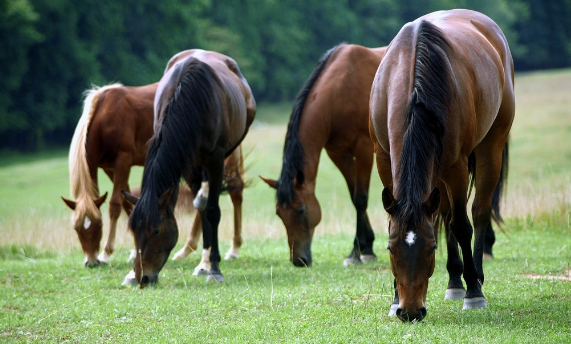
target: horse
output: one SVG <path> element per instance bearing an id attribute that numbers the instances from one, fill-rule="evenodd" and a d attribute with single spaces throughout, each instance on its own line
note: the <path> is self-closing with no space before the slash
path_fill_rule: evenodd
<path id="1" fill-rule="evenodd" d="M 173 210 L 176 204 L 180 178 L 184 178 L 193 191 L 197 190 L 204 178 L 208 180 L 209 192 L 206 206 L 200 213 L 203 231 L 203 247 L 201 263 L 194 270 L 194 275 L 207 275 L 207 280 L 224 281 L 219 265 L 218 228 L 220 217 L 219 197 L 222 187 L 224 160 L 240 145 L 255 117 L 256 105 L 252 92 L 237 63 L 231 58 L 220 53 L 195 49 L 181 52 L 172 57 L 158 86 L 154 102 L 154 134 L 150 141 L 143 176 L 141 197 L 136 197 L 123 189 L 122 194 L 134 207 L 129 218 L 129 228 L 134 236 L 137 252 L 134 264 L 135 278 L 141 287 L 158 282 L 158 274 L 166 262 L 178 239 L 178 228 Z"/>
<path id="2" fill-rule="evenodd" d="M 153 134 L 153 103 L 158 83 L 138 87 L 128 87 L 118 84 L 92 88 L 86 91 L 82 115 L 77 125 L 70 148 L 69 163 L 71 192 L 76 202 L 62 197 L 66 205 L 74 211 L 72 224 L 78 235 L 85 257 L 85 266 L 92 267 L 108 261 L 114 250 L 117 222 L 123 206 L 128 216 L 132 209 L 131 204 L 124 200 L 120 190 L 129 189 L 128 182 L 131 166 L 144 166 L 147 149 L 147 143 Z M 234 209 L 234 236 L 231 250 L 227 253 L 226 258 L 237 257 L 242 242 L 241 231 L 241 209 L 243 182 L 243 160 L 240 147 L 225 162 L 225 171 L 228 171 L 225 181 L 228 185 Z M 109 205 L 110 228 L 104 251 L 99 254 L 103 226 L 100 209 L 108 194 L 99 195 L 97 168 L 102 168 L 114 184 Z M 199 239 L 201 227 L 193 225 L 193 230 L 184 248 L 196 248 L 196 243 Z M 190 251 L 185 254 L 181 252 L 180 258 L 186 257 Z"/>
<path id="3" fill-rule="evenodd" d="M 391 270 L 394 276 L 395 296 L 390 313 L 403 321 L 420 321 L 427 315 L 426 300 L 429 279 L 434 271 L 437 244 L 433 226 L 434 215 L 441 214 L 446 230 L 461 247 L 463 262 L 458 255 L 458 248 L 449 252 L 447 268 L 450 275 L 462 272 L 467 289 L 463 296 L 465 309 L 486 308 L 486 300 L 482 290 L 484 275 L 482 264 L 484 237 L 491 224 L 492 200 L 505 161 L 503 157 L 515 111 L 513 62 L 506 38 L 496 23 L 483 14 L 468 10 L 452 10 L 431 13 L 405 24 L 390 44 L 377 72 L 372 86 L 370 102 L 370 129 L 375 151 L 378 172 L 384 186 L 382 193 L 383 206 L 389 215 L 389 238 L 387 248 L 390 253 Z M 467 214 L 467 205 L 470 176 L 474 184 L 475 195 L 472 207 L 473 229 Z M 475 238 L 473 253 L 470 245 L 473 234 Z M 447 290 L 447 294 L 458 295 L 454 290 Z"/>
<path id="4" fill-rule="evenodd" d="M 356 232 L 351 252 L 344 260 L 344 266 L 377 260 L 373 248 L 374 234 L 367 215 L 369 185 L 373 162 L 373 147 L 369 134 L 369 95 L 376 70 L 387 48 L 367 48 L 359 45 L 341 44 L 326 52 L 317 63 L 309 77 L 302 87 L 295 101 L 288 126 L 284 147 L 282 170 L 278 181 L 261 177 L 271 187 L 277 190 L 276 212 L 286 226 L 291 262 L 298 267 L 308 266 L 312 264 L 311 244 L 315 228 L 321 220 L 321 209 L 315 194 L 316 179 L 321 151 L 324 147 L 330 158 L 341 172 L 347 184 L 352 202 L 356 210 Z"/>

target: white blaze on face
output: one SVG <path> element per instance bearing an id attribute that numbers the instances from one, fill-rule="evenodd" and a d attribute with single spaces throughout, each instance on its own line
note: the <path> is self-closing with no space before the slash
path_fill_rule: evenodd
<path id="1" fill-rule="evenodd" d="M 91 223 L 91 220 L 86 216 L 84 220 L 84 229 L 86 230 L 90 227 Z"/>
<path id="2" fill-rule="evenodd" d="M 405 241 L 409 246 L 411 246 L 415 243 L 416 239 L 416 235 L 413 231 L 409 231 L 406 236 Z"/>

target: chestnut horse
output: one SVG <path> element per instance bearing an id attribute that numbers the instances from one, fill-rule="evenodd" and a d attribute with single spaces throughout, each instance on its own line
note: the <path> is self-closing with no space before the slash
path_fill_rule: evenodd
<path id="1" fill-rule="evenodd" d="M 405 25 L 390 44 L 376 74 L 371 93 L 370 110 L 371 136 L 374 142 L 379 174 L 385 187 L 382 193 L 383 204 L 389 215 L 389 243 L 391 269 L 395 279 L 395 313 L 403 321 L 421 321 L 426 315 L 426 297 L 429 279 L 434 270 L 436 242 L 432 219 L 440 206 L 446 229 L 460 245 L 463 257 L 463 274 L 467 289 L 464 298 L 464 309 L 486 307 L 486 301 L 481 289 L 484 279 L 482 264 L 484 237 L 491 223 L 493 194 L 501 174 L 504 150 L 515 113 L 513 62 L 507 41 L 501 30 L 491 19 L 480 13 L 467 10 L 452 10 L 431 13 Z M 473 229 L 467 216 L 467 198 L 471 172 L 474 180 L 475 194 L 472 210 L 475 233 L 474 252 L 471 248 Z"/>
<path id="2" fill-rule="evenodd" d="M 378 66 L 386 51 L 386 47 L 372 49 L 357 45 L 341 44 L 331 49 L 322 56 L 297 96 L 289 122 L 285 143 L 282 170 L 278 181 L 261 178 L 272 187 L 277 189 L 276 213 L 282 220 L 286 228 L 290 250 L 290 259 L 295 266 L 309 266 L 312 262 L 311 244 L 314 231 L 321 218 L 321 209 L 315 194 L 316 179 L 321 150 L 325 148 L 329 156 L 345 178 L 357 216 L 355 237 L 351 252 L 344 261 L 345 265 L 377 260 L 373 250 L 374 234 L 367 215 L 368 193 L 370 178 L 373 162 L 373 147 L 369 134 L 369 96 L 373 79 Z"/>
<path id="3" fill-rule="evenodd" d="M 201 264 L 194 270 L 194 275 L 208 275 L 208 279 L 224 281 L 219 266 L 218 227 L 220 219 L 219 197 L 222 185 L 224 170 L 224 161 L 240 144 L 247 133 L 256 113 L 255 101 L 248 84 L 234 60 L 219 53 L 201 50 L 189 50 L 176 54 L 169 62 L 156 92 L 154 104 L 154 134 L 150 141 L 144 171 L 140 199 L 123 190 L 125 197 L 135 206 L 129 217 L 129 227 L 134 235 L 137 252 L 134 264 L 135 278 L 141 287 L 158 281 L 158 274 L 166 262 L 178 239 L 178 229 L 173 210 L 176 204 L 180 178 L 184 178 L 193 191 L 197 191 L 203 179 L 203 173 L 207 176 L 209 188 L 207 204 L 204 210 L 200 211 L 203 230 L 203 247 Z"/>
<path id="4" fill-rule="evenodd" d="M 77 233 L 85 255 L 85 265 L 91 267 L 108 262 L 109 256 L 113 255 L 117 223 L 122 206 L 129 215 L 132 208 L 119 192 L 128 188 L 128 182 L 131 166 L 144 166 L 147 149 L 147 143 L 153 134 L 153 103 L 158 83 L 139 87 L 128 87 L 117 84 L 94 88 L 87 91 L 82 115 L 77 125 L 70 149 L 69 164 L 71 191 L 75 201 L 62 198 L 67 206 L 74 211 L 72 223 Z M 243 165 L 241 149 L 237 149 L 225 162 L 226 180 L 234 208 L 234 236 L 232 247 L 225 257 L 237 257 L 241 244 L 241 207 L 243 183 Z M 109 205 L 110 228 L 104 251 L 98 256 L 102 234 L 102 223 L 100 207 L 108 195 L 99 196 L 97 168 L 102 168 L 114 184 Z M 178 257 L 186 257 L 192 248 L 196 249 L 196 243 L 201 235 L 200 218 L 197 219 L 183 251 Z"/>

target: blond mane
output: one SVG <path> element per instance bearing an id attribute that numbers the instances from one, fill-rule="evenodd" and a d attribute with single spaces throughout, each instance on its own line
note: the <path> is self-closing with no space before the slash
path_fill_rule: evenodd
<path id="1" fill-rule="evenodd" d="M 98 101 L 102 93 L 111 88 L 122 87 L 123 85 L 117 83 L 101 87 L 95 86 L 84 92 L 85 99 L 82 114 L 76 127 L 69 151 L 69 164 L 70 186 L 71 193 L 76 202 L 76 207 L 74 213 L 74 222 L 82 221 L 87 214 L 92 219 L 101 219 L 101 214 L 94 201 L 99 195 L 98 187 L 91 178 L 87 160 L 86 143 L 86 139 L 90 124 L 96 109 Z"/>

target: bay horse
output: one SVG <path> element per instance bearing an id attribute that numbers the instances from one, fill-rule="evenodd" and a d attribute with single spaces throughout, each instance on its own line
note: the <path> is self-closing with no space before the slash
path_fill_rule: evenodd
<path id="1" fill-rule="evenodd" d="M 450 264 L 450 249 L 447 268 L 463 274 L 467 289 L 464 297 L 464 309 L 481 308 L 487 305 L 482 289 L 484 278 L 482 263 L 484 237 L 491 223 L 493 193 L 498 183 L 504 161 L 503 154 L 515 112 L 513 62 L 506 38 L 496 23 L 483 14 L 468 10 L 452 10 L 431 13 L 405 25 L 391 42 L 375 76 L 370 99 L 370 128 L 377 161 L 378 172 L 385 188 L 382 193 L 383 204 L 389 215 L 389 239 L 387 248 L 390 252 L 391 270 L 395 278 L 395 300 L 390 310 L 402 321 L 421 321 L 426 315 L 426 297 L 429 279 L 434 271 L 436 240 L 432 221 L 437 211 L 442 215 L 446 229 L 458 243 L 462 251 L 463 265 L 456 248 L 457 264 Z M 475 189 L 475 197 L 472 205 L 473 229 L 467 214 L 467 197 L 471 174 Z M 475 239 L 473 253 L 471 247 L 471 240 L 474 233 Z"/>
<path id="2" fill-rule="evenodd" d="M 117 84 L 93 88 L 85 92 L 83 111 L 75 131 L 70 148 L 69 159 L 69 166 L 71 193 L 75 201 L 61 197 L 66 205 L 74 211 L 72 224 L 78 235 L 85 257 L 85 266 L 92 267 L 107 262 L 114 251 L 117 223 L 123 206 L 128 216 L 133 208 L 121 195 L 121 190 L 129 189 L 128 182 L 131 166 L 144 166 L 147 149 L 147 143 L 153 134 L 153 103 L 158 83 L 138 87 L 129 87 Z M 241 231 L 241 208 L 244 171 L 243 160 L 240 147 L 225 161 L 226 181 L 234 208 L 234 236 L 231 250 L 226 254 L 228 258 L 237 256 L 242 242 Z M 101 167 L 111 180 L 113 185 L 109 206 L 110 229 L 103 251 L 99 254 L 103 226 L 100 208 L 108 194 L 99 195 L 98 178 L 97 171 Z M 196 249 L 196 243 L 200 237 L 201 228 L 197 219 L 185 246 Z"/>
<path id="3" fill-rule="evenodd" d="M 276 212 L 286 227 L 291 261 L 296 267 L 310 266 L 312 262 L 311 244 L 315 228 L 321 220 L 321 209 L 315 194 L 316 179 L 321 150 L 325 149 L 330 158 L 341 172 L 346 181 L 351 199 L 356 210 L 356 232 L 351 252 L 344 261 L 344 266 L 377 260 L 373 250 L 374 235 L 367 214 L 369 183 L 373 162 L 373 147 L 369 134 L 369 95 L 376 70 L 387 48 L 368 48 L 358 45 L 340 44 L 323 55 L 302 87 L 295 101 L 288 126 L 284 147 L 282 170 L 278 180 L 261 178 L 269 185 L 277 190 Z"/>
<path id="4" fill-rule="evenodd" d="M 219 197 L 222 185 L 224 170 L 224 161 L 241 143 L 255 117 L 256 107 L 252 93 L 236 62 L 229 57 L 215 52 L 196 49 L 181 52 L 171 58 L 157 88 L 154 103 L 154 134 L 150 141 L 143 176 L 141 197 L 137 197 L 124 190 L 125 198 L 135 206 L 129 217 L 129 226 L 134 236 L 137 253 L 134 264 L 135 279 L 141 287 L 158 282 L 158 274 L 166 262 L 178 239 L 178 229 L 173 210 L 176 204 L 180 178 L 184 178 L 193 191 L 197 191 L 205 173 L 209 187 L 207 206 L 200 211 L 203 231 L 203 243 L 202 260 L 194 271 L 194 275 L 208 275 L 207 279 L 223 282 L 223 276 L 219 266 L 218 228 L 220 217 Z"/>

